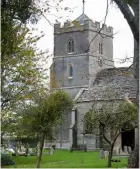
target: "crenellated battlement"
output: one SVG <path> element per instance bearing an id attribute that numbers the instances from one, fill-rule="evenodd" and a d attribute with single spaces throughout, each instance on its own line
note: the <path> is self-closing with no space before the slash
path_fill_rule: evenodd
<path id="1" fill-rule="evenodd" d="M 81 24 L 80 25 L 78 21 L 72 21 L 74 22 L 67 21 L 63 23 L 65 24 L 61 25 L 61 23 L 58 23 L 54 24 L 54 32 L 55 34 L 59 34 L 69 32 L 80 31 L 89 30 L 98 32 L 102 27 L 101 33 L 104 34 L 109 35 L 109 36 L 113 35 L 113 28 L 110 26 L 108 26 L 104 24 L 101 25 L 100 22 L 95 21 L 94 23 L 92 20 L 83 20 L 85 21 Z"/>

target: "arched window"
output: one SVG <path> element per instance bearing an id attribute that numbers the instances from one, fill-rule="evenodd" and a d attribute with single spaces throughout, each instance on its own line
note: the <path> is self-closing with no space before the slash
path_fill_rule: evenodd
<path id="1" fill-rule="evenodd" d="M 103 52 L 103 45 L 101 41 L 99 44 L 99 54 L 101 54 L 102 56 Z"/>
<path id="2" fill-rule="evenodd" d="M 71 64 L 69 64 L 69 77 L 73 77 L 73 68 Z"/>
<path id="3" fill-rule="evenodd" d="M 74 51 L 74 42 L 72 38 L 71 37 L 68 41 L 68 53 L 73 53 Z"/>

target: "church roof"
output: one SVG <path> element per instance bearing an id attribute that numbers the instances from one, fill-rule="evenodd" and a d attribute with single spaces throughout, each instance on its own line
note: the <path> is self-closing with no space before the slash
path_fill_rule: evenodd
<path id="1" fill-rule="evenodd" d="M 84 14 L 82 14 L 76 19 L 74 20 L 77 21 L 80 23 L 78 24 L 83 24 L 85 20 L 91 20 L 88 16 L 83 13 Z"/>
<path id="2" fill-rule="evenodd" d="M 128 96 L 128 98 L 135 98 L 136 94 L 136 90 L 134 81 L 132 69 L 124 68 L 111 68 L 109 69 L 105 69 L 97 73 L 96 77 L 92 85 L 86 90 L 82 93 L 76 101 L 79 102 L 97 100 L 106 100 L 119 99 L 123 99 Z"/>

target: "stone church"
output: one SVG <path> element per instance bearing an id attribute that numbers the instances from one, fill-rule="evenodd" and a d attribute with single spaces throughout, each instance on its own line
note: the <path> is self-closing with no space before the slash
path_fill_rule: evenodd
<path id="1" fill-rule="evenodd" d="M 109 98 L 102 94 L 109 88 L 118 91 L 117 99 L 122 100 L 126 95 L 130 99 L 135 99 L 135 89 L 133 77 L 132 73 L 132 69 L 124 68 L 115 68 L 113 60 L 113 28 L 104 24 L 102 25 L 98 22 L 94 22 L 84 13 L 72 22 L 66 21 L 63 26 L 59 23 L 54 24 L 54 54 L 53 63 L 51 67 L 51 72 L 52 78 L 55 83 L 59 84 L 59 87 L 63 89 L 70 94 L 74 101 L 74 108 L 64 117 L 64 121 L 58 128 L 56 134 L 56 140 L 51 143 L 45 142 L 45 147 L 50 146 L 50 144 L 55 144 L 57 148 L 62 148 L 69 149 L 73 145 L 86 145 L 88 150 L 94 150 L 99 149 L 99 139 L 96 135 L 89 133 L 83 134 L 84 126 L 83 119 L 88 110 L 92 108 L 93 102 L 96 100 L 97 107 L 103 103 L 108 102 L 113 100 L 115 98 Z M 120 136 L 117 140 L 116 144 L 116 148 L 120 148 L 125 145 L 128 146 L 134 146 L 135 130 Z M 76 130 L 74 130 L 74 126 L 76 126 Z"/>

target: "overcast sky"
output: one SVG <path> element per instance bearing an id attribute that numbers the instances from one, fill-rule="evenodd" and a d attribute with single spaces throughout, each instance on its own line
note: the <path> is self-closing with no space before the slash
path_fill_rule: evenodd
<path id="1" fill-rule="evenodd" d="M 116 63 L 121 61 L 119 60 L 128 57 L 128 58 L 133 57 L 133 37 L 130 29 L 126 21 L 120 11 L 117 7 L 116 5 L 109 5 L 109 13 L 108 13 L 106 22 L 107 26 L 112 26 L 114 30 L 115 35 L 114 36 L 113 46 L 114 48 L 114 55 L 113 57 L 115 62 L 115 66 L 128 66 L 132 63 L 130 62 L 126 62 L 123 64 Z M 103 20 L 105 16 L 106 10 L 106 0 L 85 0 L 85 14 L 94 21 L 102 22 L 105 20 Z M 82 4 L 82 0 L 64 0 L 63 4 L 63 8 L 65 6 L 72 8 L 73 8 L 73 12 L 63 11 L 60 10 L 59 12 L 51 11 L 51 15 L 52 14 L 62 17 L 61 16 L 64 18 L 58 20 L 63 24 L 64 21 L 68 19 L 73 20 L 75 19 L 82 14 L 83 5 Z M 53 53 L 53 28 L 43 17 L 38 23 L 36 26 L 39 30 L 44 32 L 45 36 L 39 41 L 38 46 L 40 49 L 45 50 L 49 49 L 49 53 Z M 46 16 L 54 25 L 56 17 L 50 15 L 46 15 Z M 51 64 L 51 60 L 50 58 L 49 65 Z"/>

